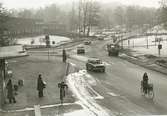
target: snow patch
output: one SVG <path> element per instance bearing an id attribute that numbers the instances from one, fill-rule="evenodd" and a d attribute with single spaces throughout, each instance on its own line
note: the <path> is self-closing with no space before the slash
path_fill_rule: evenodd
<path id="1" fill-rule="evenodd" d="M 20 38 L 16 40 L 17 45 L 18 44 L 25 45 L 33 45 L 31 46 L 36 45 L 46 45 L 45 38 L 45 36 L 43 35 L 39 36 L 33 37 Z M 50 35 L 49 38 L 50 38 L 50 42 L 51 46 L 55 46 L 70 42 L 71 42 L 71 39 L 66 37 L 58 36 L 54 35 Z"/>
<path id="2" fill-rule="evenodd" d="M 67 76 L 67 82 L 69 86 L 69 87 L 73 92 L 78 99 L 79 99 L 79 103 L 84 109 L 84 110 L 88 111 L 88 115 L 87 116 L 111 116 L 111 114 L 109 115 L 109 114 L 106 110 L 96 103 L 95 99 L 98 98 L 104 98 L 101 96 L 96 92 L 91 87 L 86 79 L 88 74 L 83 70 L 78 71 L 80 72 L 73 73 Z M 87 77 L 90 78 L 90 75 Z M 91 93 L 89 92 L 90 90 L 91 92 Z M 95 94 L 95 98 L 94 96 Z"/>
<path id="3" fill-rule="evenodd" d="M 133 59 L 136 60 L 137 58 L 130 56 L 129 56 L 126 54 L 123 53 L 119 56 L 122 57 L 128 57 Z"/>
<path id="4" fill-rule="evenodd" d="M 110 92 L 109 92 L 108 94 L 114 97 L 120 96 L 114 93 Z"/>
<path id="5" fill-rule="evenodd" d="M 80 61 L 87 62 L 88 58 L 84 56 L 78 55 L 72 55 L 69 57 L 76 59 Z"/>
<path id="6" fill-rule="evenodd" d="M 64 116 L 93 116 L 86 110 L 76 110 L 78 111 L 74 111 L 69 113 L 64 114 Z"/>
<path id="7" fill-rule="evenodd" d="M 106 63 L 108 62 L 104 62 L 102 63 L 106 66 L 110 66 L 112 64 Z"/>

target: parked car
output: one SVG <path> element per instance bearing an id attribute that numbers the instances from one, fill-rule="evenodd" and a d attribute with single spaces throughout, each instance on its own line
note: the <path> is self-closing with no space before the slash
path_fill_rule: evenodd
<path id="1" fill-rule="evenodd" d="M 90 45 L 91 43 L 91 41 L 84 41 L 85 46 L 86 45 Z"/>
<path id="2" fill-rule="evenodd" d="M 92 58 L 88 59 L 88 60 L 86 64 L 86 70 L 89 71 L 94 71 L 101 72 L 105 72 L 105 67 L 104 63 L 101 63 L 103 62 L 99 59 L 97 58 Z"/>
<path id="3" fill-rule="evenodd" d="M 78 48 L 77 46 L 77 54 L 84 54 L 85 52 L 85 48 L 83 46 L 79 46 Z"/>
<path id="4" fill-rule="evenodd" d="M 104 36 L 100 36 L 96 38 L 98 38 L 98 40 L 104 40 Z"/>

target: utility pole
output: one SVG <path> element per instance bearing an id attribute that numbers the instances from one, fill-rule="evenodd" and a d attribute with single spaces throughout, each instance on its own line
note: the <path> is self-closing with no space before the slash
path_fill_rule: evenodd
<path id="1" fill-rule="evenodd" d="M 148 48 L 148 35 L 146 40 L 147 42 L 147 50 Z"/>
<path id="2" fill-rule="evenodd" d="M 1 94 L 0 101 L 0 108 L 2 108 L 2 107 L 5 103 L 5 80 L 4 82 L 5 76 L 5 59 L 1 59 L 0 62 L 0 96 Z"/>
<path id="3" fill-rule="evenodd" d="M 82 0 L 79 0 L 79 4 L 78 17 L 78 25 L 79 29 L 78 27 L 79 31 L 79 37 L 80 39 L 81 31 L 81 12 Z"/>
<path id="4" fill-rule="evenodd" d="M 159 58 L 161 54 L 162 44 L 160 44 L 161 38 L 158 38 L 159 43 L 158 46 L 158 52 Z"/>

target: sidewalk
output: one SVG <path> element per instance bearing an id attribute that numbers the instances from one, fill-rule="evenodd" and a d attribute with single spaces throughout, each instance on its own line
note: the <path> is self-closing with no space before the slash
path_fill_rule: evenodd
<path id="1" fill-rule="evenodd" d="M 27 108 L 33 108 L 35 104 L 36 105 L 38 104 L 42 106 L 44 105 L 48 105 L 60 103 L 59 96 L 59 92 L 58 83 L 62 81 L 64 77 L 66 66 L 60 59 L 52 59 L 48 61 L 46 57 L 45 59 L 43 56 L 38 56 L 34 57 L 30 56 L 25 58 L 20 58 L 9 60 L 9 66 L 10 68 L 13 72 L 13 84 L 17 84 L 18 79 L 23 79 L 24 81 L 24 86 L 19 88 L 18 93 L 18 94 L 16 97 L 17 103 L 15 104 L 11 104 L 7 103 L 3 108 L 3 110 L 7 111 L 10 110 L 15 110 Z M 46 88 L 44 91 L 44 97 L 42 98 L 38 98 L 38 94 L 36 89 L 37 85 L 37 82 L 38 74 L 42 74 L 43 79 L 47 84 Z M 73 97 L 72 98 L 72 94 L 69 90 L 68 93 L 64 102 L 66 102 L 71 103 L 75 101 Z"/>

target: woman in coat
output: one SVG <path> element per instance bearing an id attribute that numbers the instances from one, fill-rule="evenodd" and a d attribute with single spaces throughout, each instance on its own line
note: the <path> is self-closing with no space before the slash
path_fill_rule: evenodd
<path id="1" fill-rule="evenodd" d="M 43 90 L 45 87 L 45 85 L 43 81 L 41 76 L 42 76 L 40 73 L 37 81 L 37 85 L 38 95 L 39 98 L 43 97 Z"/>
<path id="2" fill-rule="evenodd" d="M 6 86 L 7 90 L 7 98 L 9 99 L 9 103 L 13 103 L 11 102 L 16 103 L 15 96 L 14 95 L 14 91 L 11 79 L 10 78 L 7 84 L 7 88 Z"/>

